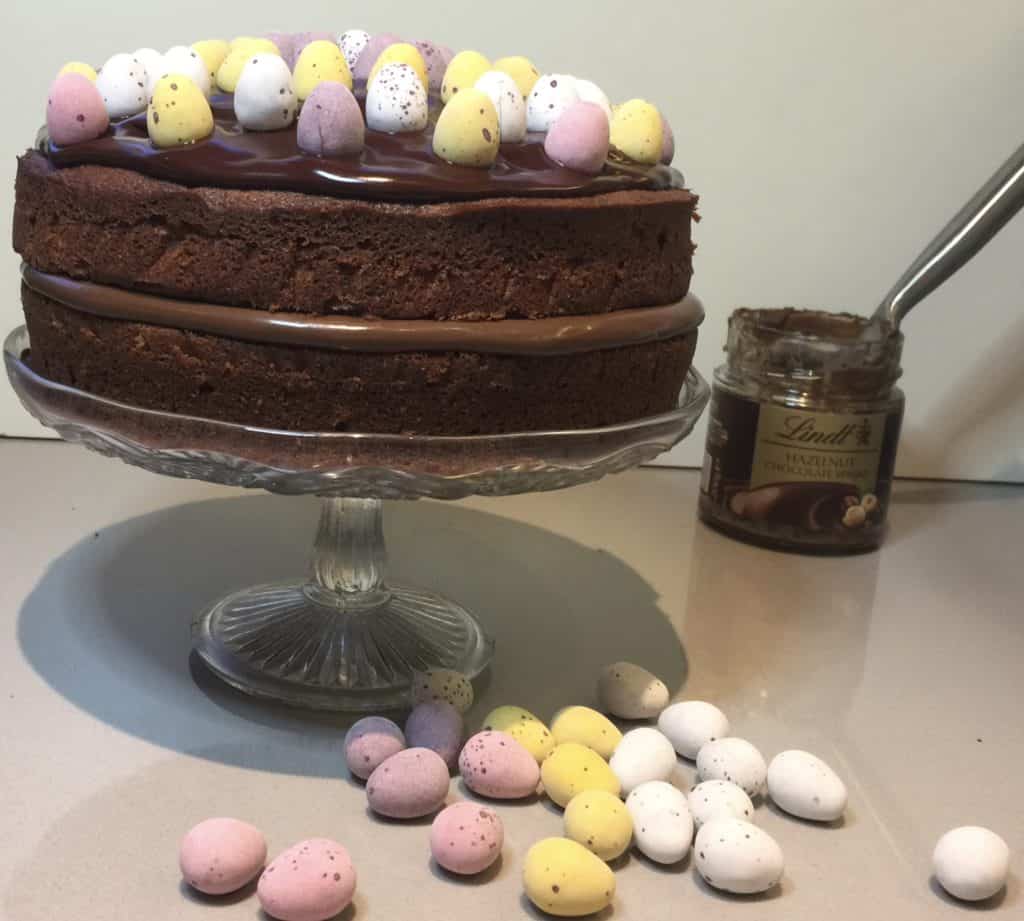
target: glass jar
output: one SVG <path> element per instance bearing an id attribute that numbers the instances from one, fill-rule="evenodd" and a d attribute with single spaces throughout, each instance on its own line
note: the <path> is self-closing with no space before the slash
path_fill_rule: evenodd
<path id="1" fill-rule="evenodd" d="M 729 321 L 726 363 L 715 370 L 699 502 L 700 518 L 732 537 L 782 550 L 831 553 L 848 553 L 874 549 L 883 540 L 904 405 L 904 394 L 895 385 L 901 373 L 902 334 L 886 323 L 852 315 L 784 308 L 735 310 Z"/>

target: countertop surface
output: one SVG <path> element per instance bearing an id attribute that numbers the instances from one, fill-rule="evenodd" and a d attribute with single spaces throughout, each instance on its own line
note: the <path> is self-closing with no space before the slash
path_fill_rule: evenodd
<path id="1" fill-rule="evenodd" d="M 618 895 L 601 919 L 744 919 L 797 921 L 956 918 L 973 910 L 942 896 L 930 879 L 930 855 L 940 833 L 959 824 L 982 824 L 1002 833 L 1013 853 L 1008 889 L 981 907 L 995 918 L 1024 916 L 1024 719 L 1024 487 L 901 482 L 895 492 L 890 539 L 880 553 L 850 558 L 793 557 L 732 542 L 695 521 L 697 472 L 647 468 L 566 492 L 487 500 L 388 504 L 386 526 L 395 579 L 439 590 L 475 611 L 498 638 L 495 664 L 479 683 L 470 728 L 495 704 L 520 704 L 546 717 L 565 703 L 593 704 L 597 669 L 616 658 L 639 662 L 662 677 L 676 696 L 716 702 L 767 757 L 785 748 L 805 748 L 828 760 L 849 785 L 850 803 L 844 822 L 826 828 L 789 818 L 762 802 L 755 818 L 783 847 L 787 868 L 780 887 L 755 899 L 716 894 L 699 880 L 690 862 L 660 869 L 634 853 L 616 863 Z M 344 921 L 448 921 L 540 917 L 521 896 L 521 859 L 534 840 L 561 833 L 561 816 L 543 801 L 497 806 L 507 826 L 502 862 L 482 880 L 456 882 L 430 865 L 427 822 L 385 823 L 367 814 L 364 790 L 347 778 L 341 754 L 346 717 L 309 714 L 248 699 L 222 685 L 190 657 L 189 622 L 197 609 L 233 589 L 304 572 L 316 520 L 316 500 L 276 497 L 157 477 L 60 443 L 0 441 L 0 466 L 6 487 L 0 587 L 0 917 L 6 920 L 260 919 L 253 889 L 223 900 L 199 899 L 180 884 L 176 844 L 189 825 L 210 815 L 236 815 L 263 828 L 273 855 L 303 837 L 329 836 L 348 846 L 358 873 L 358 891 Z M 677 783 L 691 782 L 694 765 L 679 761 Z M 468 795 L 453 780 L 451 798 Z"/>

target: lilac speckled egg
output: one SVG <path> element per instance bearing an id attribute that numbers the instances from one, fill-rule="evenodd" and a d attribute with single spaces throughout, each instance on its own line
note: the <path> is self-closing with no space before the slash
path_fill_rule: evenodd
<path id="1" fill-rule="evenodd" d="M 545 151 L 549 157 L 567 168 L 590 174 L 600 174 L 606 161 L 609 149 L 609 121 L 598 104 L 587 102 L 577 102 L 570 105 L 552 125 L 545 139 Z"/>
<path id="2" fill-rule="evenodd" d="M 417 705 L 412 711 L 406 723 L 405 734 L 409 746 L 427 748 L 439 754 L 450 769 L 456 767 L 463 737 L 464 725 L 462 716 L 452 705 L 444 701 L 431 701 Z"/>
<path id="3" fill-rule="evenodd" d="M 393 33 L 381 33 L 371 37 L 369 41 L 357 60 L 352 75 L 355 81 L 365 83 L 372 68 L 380 54 L 390 45 L 404 41 Z"/>
<path id="4" fill-rule="evenodd" d="M 468 788 L 483 796 L 498 799 L 514 799 L 527 797 L 535 794 L 540 778 L 540 771 L 536 760 L 524 746 L 502 731 L 484 730 L 470 738 L 463 749 L 459 762 L 460 773 Z"/>
<path id="5" fill-rule="evenodd" d="M 295 44 L 301 33 L 271 32 L 266 32 L 263 37 L 273 42 L 280 52 L 281 56 L 288 65 L 289 69 L 293 69 L 295 60 L 297 56 L 295 49 Z"/>
<path id="6" fill-rule="evenodd" d="M 267 851 L 265 839 L 260 830 L 248 823 L 232 818 L 218 817 L 204 820 L 188 831 L 182 840 L 179 851 L 179 865 L 183 877 L 190 886 L 205 894 L 220 895 L 236 891 L 256 877 L 265 862 Z"/>
<path id="7" fill-rule="evenodd" d="M 285 59 L 289 62 L 289 67 L 293 70 L 300 54 L 305 47 L 312 42 L 321 40 L 329 42 L 333 44 L 337 44 L 338 37 L 336 33 L 324 31 L 308 31 L 293 34 L 292 56 Z"/>
<path id="8" fill-rule="evenodd" d="M 662 125 L 663 131 L 662 150 L 660 160 L 661 164 L 670 165 L 675 155 L 675 145 L 674 134 L 668 120 L 662 114 Z"/>
<path id="9" fill-rule="evenodd" d="M 459 802 L 446 807 L 435 819 L 431 827 L 430 840 L 431 855 L 440 866 L 456 874 L 469 875 L 479 873 L 491 866 L 500 856 L 504 838 L 503 825 L 499 816 L 491 808 L 470 802 Z"/>
<path id="10" fill-rule="evenodd" d="M 317 85 L 303 105 L 298 119 L 297 130 L 297 143 L 299 148 L 309 154 L 327 157 L 338 157 L 358 154 L 363 148 L 365 140 L 365 126 L 359 105 L 351 91 L 340 83 L 326 81 Z"/>
<path id="11" fill-rule="evenodd" d="M 382 717 L 372 716 L 358 720 L 346 733 L 344 746 L 346 763 L 351 774 L 364 780 L 370 776 L 376 768 L 386 760 L 406 748 L 406 741 L 401 729 L 392 721 Z"/>
<path id="12" fill-rule="evenodd" d="M 347 850 L 337 842 L 324 838 L 312 838 L 298 843 L 277 856 L 260 877 L 257 890 L 259 900 L 266 914 L 280 921 L 326 921 L 339 913 L 351 902 L 356 886 L 356 874 Z"/>
<path id="13" fill-rule="evenodd" d="M 433 94 L 439 94 L 444 75 L 452 56 L 451 50 L 427 40 L 418 40 L 413 43 L 422 56 L 427 66 L 428 74 L 429 92 Z"/>
<path id="14" fill-rule="evenodd" d="M 94 83 L 84 76 L 73 72 L 67 72 L 57 77 L 51 85 L 48 96 L 46 115 L 47 130 L 51 140 L 58 146 L 66 146 L 94 139 L 105 133 L 109 125 L 109 117 L 101 95 Z"/>
<path id="15" fill-rule="evenodd" d="M 401 819 L 416 818 L 433 813 L 443 804 L 449 788 L 449 770 L 443 759 L 434 751 L 424 748 L 409 748 L 392 756 L 378 766 L 368 779 L 366 789 L 369 806 L 374 812 L 387 817 Z"/>

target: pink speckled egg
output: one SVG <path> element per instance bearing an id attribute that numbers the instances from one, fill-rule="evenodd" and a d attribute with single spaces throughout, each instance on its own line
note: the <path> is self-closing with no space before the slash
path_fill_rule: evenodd
<path id="1" fill-rule="evenodd" d="M 66 72 L 56 78 L 49 89 L 46 114 L 47 131 L 52 142 L 60 147 L 95 139 L 105 133 L 109 125 L 109 118 L 101 95 L 93 82 L 81 74 L 73 72 Z"/>
<path id="2" fill-rule="evenodd" d="M 325 81 L 317 85 L 303 105 L 297 123 L 297 143 L 300 150 L 317 156 L 332 157 L 355 155 L 361 151 L 365 142 L 365 126 L 359 105 L 351 91 L 341 83 Z"/>
<path id="3" fill-rule="evenodd" d="M 486 730 L 471 737 L 464 747 L 459 760 L 460 773 L 468 788 L 483 796 L 498 799 L 514 799 L 527 797 L 535 793 L 540 779 L 540 771 L 536 760 L 524 746 L 504 732 Z"/>
<path id="4" fill-rule="evenodd" d="M 424 748 L 409 748 L 392 756 L 378 766 L 368 779 L 366 789 L 369 806 L 374 812 L 387 817 L 401 819 L 416 818 L 433 813 L 442 806 L 449 790 L 449 770 L 443 759 L 434 751 Z"/>
<path id="5" fill-rule="evenodd" d="M 668 120 L 662 114 L 662 125 L 663 131 L 662 150 L 660 160 L 661 164 L 670 165 L 675 156 L 675 145 L 674 134 Z"/>
<path id="6" fill-rule="evenodd" d="M 372 716 L 358 720 L 346 733 L 344 746 L 346 763 L 351 774 L 361 779 L 367 779 L 380 764 L 406 747 L 406 741 L 401 729 L 392 721 L 382 717 Z"/>
<path id="7" fill-rule="evenodd" d="M 609 122 L 601 107 L 594 103 L 577 102 L 570 105 L 552 125 L 545 139 L 545 151 L 549 157 L 567 168 L 590 174 L 600 174 L 607 158 L 609 147 Z"/>
<path id="8" fill-rule="evenodd" d="M 456 766 L 462 741 L 464 728 L 463 718 L 456 708 L 445 701 L 431 701 L 419 704 L 412 711 L 406 723 L 405 734 L 410 747 L 421 747 L 430 749 L 440 755 L 450 769 Z"/>
<path id="9" fill-rule="evenodd" d="M 404 41 L 393 33 L 381 33 L 371 37 L 369 41 L 357 60 L 352 75 L 355 81 L 365 83 L 373 66 L 380 55 L 388 46 Z"/>
<path id="10" fill-rule="evenodd" d="M 205 894 L 220 895 L 236 891 L 256 877 L 265 862 L 267 851 L 265 839 L 260 830 L 250 824 L 233 818 L 218 817 L 204 820 L 188 831 L 182 840 L 179 851 L 179 864 L 183 878 L 192 887 Z"/>
<path id="11" fill-rule="evenodd" d="M 428 40 L 418 40 L 413 43 L 422 56 L 427 66 L 428 75 L 429 93 L 439 94 L 444 75 L 453 55 L 451 50 Z"/>
<path id="12" fill-rule="evenodd" d="M 504 837 L 502 820 L 493 809 L 470 802 L 459 802 L 446 807 L 435 819 L 431 827 L 430 840 L 431 854 L 440 866 L 456 874 L 469 875 L 479 873 L 491 866 L 500 856 Z"/>
<path id="13" fill-rule="evenodd" d="M 356 874 L 347 850 L 337 842 L 324 838 L 312 838 L 298 843 L 277 856 L 260 877 L 257 889 L 258 898 L 265 912 L 279 921 L 326 921 L 339 913 L 351 902 L 356 886 Z"/>

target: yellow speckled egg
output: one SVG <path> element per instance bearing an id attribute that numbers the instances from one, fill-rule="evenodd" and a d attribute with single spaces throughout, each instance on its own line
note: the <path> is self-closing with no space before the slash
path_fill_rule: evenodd
<path id="1" fill-rule="evenodd" d="M 564 815 L 565 832 L 567 836 L 585 847 L 603 860 L 610 861 L 620 856 L 630 846 L 633 830 L 633 820 L 623 801 L 617 796 L 601 790 L 587 790 L 573 797 L 566 808 Z"/>
<path id="2" fill-rule="evenodd" d="M 488 59 L 478 52 L 467 50 L 460 52 L 453 57 L 446 70 L 442 81 L 441 94 L 442 102 L 446 104 L 461 91 L 474 87 L 478 79 L 485 73 L 492 68 Z"/>
<path id="3" fill-rule="evenodd" d="M 576 742 L 595 750 L 602 758 L 609 759 L 622 738 L 622 733 L 607 717 L 593 709 L 581 706 L 571 706 L 559 711 L 552 722 L 551 731 L 556 743 Z"/>
<path id="4" fill-rule="evenodd" d="M 147 113 L 147 128 L 149 136 L 155 146 L 163 148 L 189 144 L 204 138 L 212 133 L 214 126 L 213 115 L 209 104 L 199 87 L 189 77 L 179 74 L 170 74 L 160 79 L 154 87 Z"/>
<path id="5" fill-rule="evenodd" d="M 295 64 L 293 75 L 294 88 L 299 101 L 305 101 L 320 83 L 326 81 L 343 83 L 348 89 L 352 89 L 352 77 L 345 58 L 339 46 L 326 40 L 315 40 L 306 45 L 301 52 Z"/>
<path id="6" fill-rule="evenodd" d="M 210 74 L 211 86 L 216 84 L 216 78 L 217 72 L 230 50 L 228 42 L 220 39 L 212 39 L 198 41 L 192 44 L 191 48 L 200 56 Z"/>
<path id="7" fill-rule="evenodd" d="M 540 75 L 537 69 L 528 58 L 521 56 L 510 56 L 501 58 L 494 63 L 491 69 L 505 73 L 513 79 L 525 99 L 531 92 Z"/>
<path id="8" fill-rule="evenodd" d="M 406 64 L 412 68 L 423 85 L 425 91 L 429 90 L 429 84 L 428 67 L 421 53 L 414 45 L 402 42 L 390 45 L 378 56 L 370 71 L 367 81 L 367 85 L 371 84 L 381 69 L 390 64 Z"/>
<path id="9" fill-rule="evenodd" d="M 551 915 L 566 917 L 577 917 L 597 912 L 610 905 L 615 893 L 615 878 L 610 868 L 600 859 L 575 841 L 564 838 L 547 838 L 533 845 L 526 855 L 523 868 L 524 888 L 529 899 L 537 908 Z"/>
<path id="10" fill-rule="evenodd" d="M 661 158 L 663 134 L 663 122 L 658 109 L 650 103 L 640 99 L 632 99 L 614 108 L 610 127 L 610 144 L 613 151 L 626 159 L 643 164 L 657 164 Z"/>
<path id="11" fill-rule="evenodd" d="M 579 743 L 569 742 L 557 745 L 541 766 L 541 777 L 544 789 L 550 799 L 563 808 L 578 794 L 586 790 L 602 790 L 617 796 L 620 792 L 620 782 L 607 763 L 593 750 Z"/>
<path id="12" fill-rule="evenodd" d="M 491 711 L 483 721 L 483 729 L 500 731 L 509 735 L 526 748 L 540 765 L 555 747 L 555 741 L 547 726 L 536 716 L 526 709 L 515 706 L 501 706 Z"/>
<path id="13" fill-rule="evenodd" d="M 82 75 L 95 84 L 97 77 L 97 73 L 94 68 L 88 64 L 77 61 L 73 61 L 65 64 L 60 70 L 57 75 L 58 77 L 68 73 L 74 73 Z"/>
<path id="14" fill-rule="evenodd" d="M 242 71 L 253 55 L 260 53 L 270 53 L 280 56 L 280 52 L 274 43 L 267 39 L 247 38 L 234 40 L 242 43 L 232 48 L 219 66 L 216 76 L 216 82 L 219 88 L 226 92 L 234 92 Z"/>
<path id="15" fill-rule="evenodd" d="M 500 129 L 497 112 L 491 98 L 483 91 L 471 87 L 461 91 L 445 106 L 437 120 L 433 137 L 433 150 L 437 156 L 453 164 L 487 168 L 493 164 L 497 156 L 500 143 Z"/>
<path id="16" fill-rule="evenodd" d="M 276 44 L 271 40 L 266 38 L 250 36 L 240 36 L 231 40 L 228 44 L 228 49 L 229 53 L 237 50 L 250 50 L 256 53 L 275 53 L 280 55 L 280 50 Z"/>

